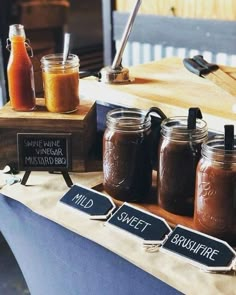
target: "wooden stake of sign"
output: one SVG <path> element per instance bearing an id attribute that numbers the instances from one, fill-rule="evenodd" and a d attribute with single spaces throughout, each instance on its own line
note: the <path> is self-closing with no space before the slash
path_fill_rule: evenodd
<path id="1" fill-rule="evenodd" d="M 73 183 L 68 173 L 69 172 L 64 171 L 60 171 L 60 172 L 62 175 L 68 187 L 74 186 L 73 185 Z M 26 171 L 22 179 L 21 183 L 22 185 L 26 185 L 26 183 L 32 171 Z M 50 172 L 49 170 L 49 173 L 53 173 L 55 172 Z"/>
<path id="2" fill-rule="evenodd" d="M 72 164 L 71 155 L 71 133 L 17 133 L 17 146 L 18 154 L 19 170 L 24 170 L 26 171 L 21 182 L 22 185 L 26 185 L 28 179 L 32 171 L 48 171 L 52 173 L 61 173 L 68 187 L 72 187 L 73 183 L 68 173 L 69 170 L 71 170 L 71 162 Z"/>
<path id="3" fill-rule="evenodd" d="M 22 179 L 21 183 L 22 185 L 26 185 L 26 183 L 28 179 L 31 172 L 32 171 L 26 171 Z"/>

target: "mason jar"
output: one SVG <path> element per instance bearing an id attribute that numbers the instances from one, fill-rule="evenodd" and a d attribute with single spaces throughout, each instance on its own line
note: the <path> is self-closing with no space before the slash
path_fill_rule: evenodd
<path id="1" fill-rule="evenodd" d="M 201 119 L 196 119 L 196 128 L 192 129 L 188 129 L 188 117 L 172 117 L 164 120 L 161 125 L 161 135 L 158 153 L 158 182 L 157 186 L 158 196 L 158 204 L 164 209 L 175 214 L 192 216 L 193 214 L 196 167 L 201 156 L 201 145 L 206 140 L 208 132 L 206 122 Z"/>
<path id="2" fill-rule="evenodd" d="M 42 57 L 41 62 L 45 101 L 46 106 L 49 112 L 62 113 L 68 113 L 76 111 L 78 107 L 79 103 L 79 60 L 78 56 L 73 54 L 69 54 L 68 58 L 63 62 L 63 54 L 50 54 Z"/>
<path id="3" fill-rule="evenodd" d="M 202 147 L 202 157 L 197 167 L 196 180 L 195 202 L 194 217 L 194 225 L 197 230 L 205 233 L 230 242 L 236 242 L 236 136 L 234 139 L 234 150 L 224 150 L 224 136 L 219 136 L 208 140 Z"/>
<path id="4" fill-rule="evenodd" d="M 115 109 L 107 113 L 106 121 L 107 127 L 104 134 L 103 141 L 103 164 L 104 180 L 103 182 L 105 191 L 115 198 L 119 200 L 130 202 L 142 202 L 147 198 L 150 192 L 152 183 L 152 146 L 151 123 L 151 119 L 150 115 L 146 116 L 146 112 L 138 109 Z"/>

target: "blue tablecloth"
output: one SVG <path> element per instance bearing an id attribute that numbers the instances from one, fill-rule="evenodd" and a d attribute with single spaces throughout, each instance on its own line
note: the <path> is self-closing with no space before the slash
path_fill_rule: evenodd
<path id="1" fill-rule="evenodd" d="M 145 272 L 114 253 L 95 243 L 35 213 L 28 208 L 17 201 L 0 194 L 0 229 L 10 246 L 17 260 L 25 278 L 32 295 L 114 295 L 141 295 L 146 294 L 150 295 L 163 294 L 179 294 L 179 292 L 158 279 Z"/>

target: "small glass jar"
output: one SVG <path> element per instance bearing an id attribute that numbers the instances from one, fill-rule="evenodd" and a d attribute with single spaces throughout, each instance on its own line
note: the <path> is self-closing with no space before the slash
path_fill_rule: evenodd
<path id="1" fill-rule="evenodd" d="M 164 120 L 161 125 L 161 136 L 158 153 L 158 203 L 164 209 L 175 214 L 193 216 L 195 181 L 196 168 L 201 155 L 201 145 L 206 140 L 208 132 L 206 122 L 200 119 L 196 120 L 196 129 L 188 129 L 188 117 L 172 117 Z"/>
<path id="2" fill-rule="evenodd" d="M 47 108 L 49 112 L 64 113 L 68 113 L 76 111 L 78 107 L 79 103 L 79 60 L 78 55 L 70 54 L 65 62 L 63 60 L 63 54 L 51 54 L 44 56 L 41 60 L 41 64 L 43 79 L 45 102 Z"/>
<path id="3" fill-rule="evenodd" d="M 115 109 L 107 113 L 107 127 L 104 134 L 103 141 L 103 157 L 104 187 L 105 191 L 109 193 L 113 197 L 120 200 L 130 202 L 142 202 L 147 198 L 151 190 L 152 178 L 152 146 L 151 123 L 151 117 L 149 116 L 145 117 L 146 113 L 144 111 L 136 109 Z"/>
<path id="4" fill-rule="evenodd" d="M 224 140 L 223 136 L 219 136 L 208 140 L 202 147 L 202 157 L 197 167 L 196 180 L 195 200 L 194 217 L 194 225 L 196 229 L 205 233 L 230 242 L 236 242 L 236 137 L 234 140 L 234 150 L 224 150 Z"/>

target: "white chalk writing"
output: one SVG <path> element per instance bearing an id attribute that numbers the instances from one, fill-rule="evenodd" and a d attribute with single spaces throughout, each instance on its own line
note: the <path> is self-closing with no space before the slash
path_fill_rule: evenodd
<path id="1" fill-rule="evenodd" d="M 175 234 L 171 240 L 171 243 L 175 244 L 175 245 L 186 249 L 193 253 L 193 254 L 202 256 L 213 261 L 215 261 L 215 256 L 219 254 L 219 250 L 214 249 L 203 244 L 199 243 L 195 241 L 178 234 Z"/>
<path id="2" fill-rule="evenodd" d="M 83 207 L 86 209 L 91 208 L 93 205 L 93 200 L 88 198 L 85 196 L 81 194 L 78 194 L 74 196 L 72 200 L 76 205 Z"/>
<path id="3" fill-rule="evenodd" d="M 151 226 L 151 224 L 145 221 L 134 216 L 129 216 L 128 213 L 124 212 L 123 212 L 116 218 L 120 221 L 127 224 L 131 227 L 142 232 L 149 226 Z"/>

